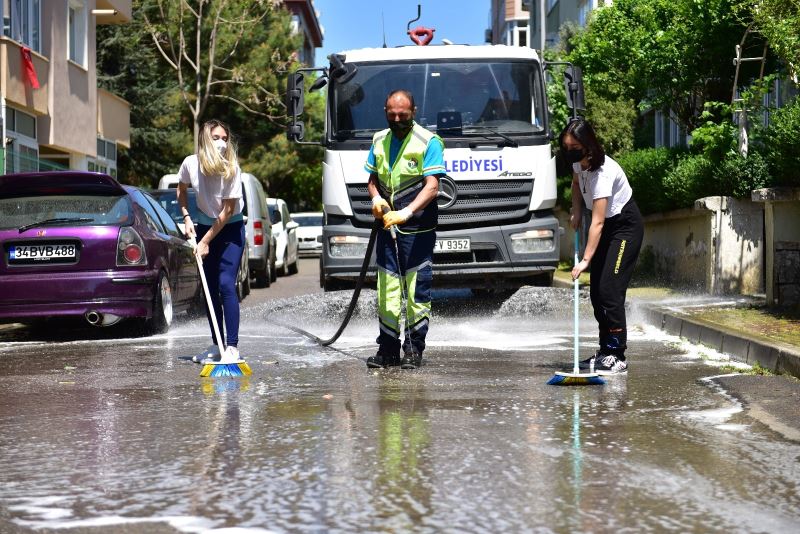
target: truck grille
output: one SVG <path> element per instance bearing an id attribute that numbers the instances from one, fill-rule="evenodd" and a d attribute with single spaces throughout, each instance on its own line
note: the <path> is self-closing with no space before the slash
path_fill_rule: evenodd
<path id="1" fill-rule="evenodd" d="M 531 180 L 509 180 L 505 181 L 475 181 L 456 182 L 457 192 L 455 204 L 447 208 L 442 208 L 443 199 L 439 199 L 440 204 L 438 222 L 438 230 L 448 230 L 466 227 L 479 227 L 494 226 L 523 218 L 528 214 L 533 183 Z M 371 203 L 366 184 L 348 184 L 348 193 L 356 221 L 368 226 L 374 220 L 371 211 Z"/>

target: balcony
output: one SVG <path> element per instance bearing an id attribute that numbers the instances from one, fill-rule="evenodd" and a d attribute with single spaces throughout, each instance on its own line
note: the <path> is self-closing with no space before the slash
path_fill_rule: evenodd
<path id="1" fill-rule="evenodd" d="M 99 13 L 95 15 L 96 24 L 100 25 L 109 24 L 122 24 L 130 22 L 132 15 L 132 4 L 131 0 L 97 0 L 95 10 Z M 110 13 L 102 13 L 103 10 Z"/>
<path id="2" fill-rule="evenodd" d="M 125 100 L 118 96 L 103 89 L 97 88 L 97 134 L 103 138 L 114 141 L 119 145 L 130 148 L 130 104 Z"/>
<path id="3" fill-rule="evenodd" d="M 21 49 L 22 45 L 5 37 L 0 37 L 0 52 L 2 56 L 0 76 L 0 92 L 5 98 L 8 103 L 37 115 L 48 115 L 49 89 L 48 85 L 49 75 L 49 60 L 36 52 L 31 53 L 33 65 L 40 85 L 40 89 L 32 89 L 30 84 L 26 81 Z"/>

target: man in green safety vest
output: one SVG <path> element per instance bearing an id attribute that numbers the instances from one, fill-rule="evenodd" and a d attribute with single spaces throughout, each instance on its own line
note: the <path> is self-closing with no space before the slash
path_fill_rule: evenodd
<path id="1" fill-rule="evenodd" d="M 371 368 L 399 366 L 404 369 L 416 369 L 421 366 L 431 307 L 432 262 L 438 211 L 436 201 L 439 178 L 446 173 L 443 156 L 444 146 L 440 137 L 430 132 L 414 122 L 416 109 L 412 93 L 404 90 L 394 90 L 386 98 L 385 111 L 389 127 L 375 134 L 365 167 L 369 173 L 368 190 L 372 200 L 373 217 L 383 220 L 384 230 L 378 233 L 376 251 L 378 271 L 377 281 L 379 326 L 378 349 L 376 354 L 368 358 L 367 366 Z M 404 296 L 405 300 L 403 355 L 400 357 L 400 328 Z"/>

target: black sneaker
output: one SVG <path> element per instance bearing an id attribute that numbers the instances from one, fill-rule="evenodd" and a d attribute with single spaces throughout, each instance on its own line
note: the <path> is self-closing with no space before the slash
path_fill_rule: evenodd
<path id="1" fill-rule="evenodd" d="M 592 366 L 596 365 L 599 360 L 605 356 L 600 353 L 596 353 L 588 358 L 579 362 L 579 369 L 584 370 L 589 370 Z"/>
<path id="2" fill-rule="evenodd" d="M 399 355 L 395 356 L 387 355 L 379 349 L 377 353 L 373 356 L 368 357 L 366 364 L 368 368 L 382 368 L 392 366 L 399 366 L 401 363 Z"/>
<path id="3" fill-rule="evenodd" d="M 622 360 L 613 355 L 600 355 L 595 363 L 595 372 L 599 375 L 608 375 L 623 374 L 627 373 L 627 364 L 625 360 Z"/>
<path id="4" fill-rule="evenodd" d="M 410 352 L 405 352 L 400 365 L 402 369 L 411 369 L 411 370 L 420 368 L 422 365 L 422 355 L 414 350 Z"/>

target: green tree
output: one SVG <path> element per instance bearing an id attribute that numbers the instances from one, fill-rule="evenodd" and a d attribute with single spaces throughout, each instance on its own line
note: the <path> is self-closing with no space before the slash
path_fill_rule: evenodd
<path id="1" fill-rule="evenodd" d="M 161 57 L 173 74 L 184 105 L 192 121 L 194 142 L 196 146 L 200 126 L 212 101 L 225 101 L 237 110 L 270 122 L 279 123 L 285 118 L 278 73 L 284 73 L 295 60 L 293 54 L 299 44 L 299 36 L 292 36 L 288 13 L 266 0 L 176 0 L 140 0 L 139 7 L 148 33 Z"/>
<path id="2" fill-rule="evenodd" d="M 599 95 L 611 101 L 631 100 L 641 109 L 671 109 L 678 122 L 687 131 L 692 131 L 699 123 L 699 115 L 706 101 L 730 101 L 735 68 L 731 61 L 734 49 L 747 27 L 734 13 L 732 7 L 737 0 L 617 0 L 610 6 L 594 10 L 586 29 L 572 37 L 570 60 L 583 67 L 586 83 Z"/>
<path id="3" fill-rule="evenodd" d="M 800 0 L 740 0 L 735 6 L 736 13 L 747 23 L 752 22 L 754 27 L 767 41 L 774 52 L 787 63 L 791 74 L 795 81 L 800 73 Z"/>
<path id="4" fill-rule="evenodd" d="M 192 142 L 189 132 L 181 120 L 178 89 L 176 84 L 161 67 L 156 50 L 152 47 L 142 46 L 140 40 L 145 30 L 141 14 L 134 10 L 132 21 L 124 25 L 103 25 L 97 27 L 97 73 L 99 85 L 130 102 L 131 148 L 118 153 L 118 177 L 122 182 L 149 187 L 155 186 L 161 175 L 175 172 L 182 157 L 191 150 Z"/>

